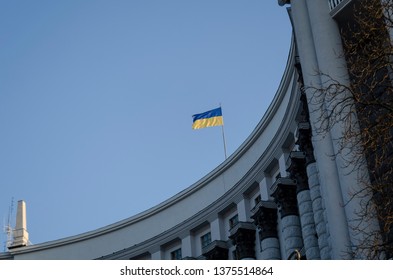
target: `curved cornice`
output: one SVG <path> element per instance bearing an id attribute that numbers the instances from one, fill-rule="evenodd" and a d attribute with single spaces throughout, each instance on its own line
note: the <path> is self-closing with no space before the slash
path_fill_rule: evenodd
<path id="1" fill-rule="evenodd" d="M 224 189 L 216 193 L 216 198 L 212 200 L 205 206 L 186 218 L 179 219 L 176 224 L 163 229 L 160 233 L 146 236 L 145 240 L 134 243 L 142 248 L 158 239 L 166 240 L 175 231 L 184 231 L 198 221 L 206 220 L 210 213 L 215 213 L 233 201 L 245 188 L 253 183 L 258 175 L 275 155 L 277 149 L 280 149 L 290 129 L 298 106 L 296 82 L 295 83 L 296 74 L 294 69 L 295 53 L 295 45 L 292 39 L 286 67 L 278 89 L 268 109 L 251 134 L 235 152 L 225 161 L 197 182 L 174 196 L 149 209 L 131 217 L 101 228 L 78 235 L 44 243 L 11 250 L 11 255 L 27 254 L 39 251 L 49 250 L 91 240 L 116 233 L 122 230 L 147 221 L 181 203 L 207 188 L 211 188 L 211 184 L 227 176 L 231 187 L 228 189 Z M 231 172 L 243 164 L 247 167 L 240 175 L 232 176 Z M 265 132 L 272 140 L 268 143 L 259 143 Z M 133 241 L 129 240 L 129 245 L 113 249 L 119 251 L 133 243 Z M 94 258 L 113 252 L 114 251 L 98 253 Z M 275 131 L 267 131 L 274 121 Z M 246 165 L 242 163 L 246 157 L 248 161 Z M 259 152 L 255 155 L 252 153 L 253 149 Z M 117 235 L 111 238 L 118 238 Z M 263 152 L 260 148 L 264 147 Z"/>
<path id="2" fill-rule="evenodd" d="M 132 258 L 159 249 L 159 244 L 165 244 L 177 238 L 181 238 L 185 236 L 197 225 L 203 224 L 207 221 L 211 222 L 217 215 L 230 205 L 235 205 L 243 195 L 244 191 L 256 181 L 259 173 L 267 168 L 271 161 L 277 153 L 277 149 L 281 150 L 281 146 L 285 141 L 289 132 L 294 129 L 293 125 L 299 106 L 300 102 L 297 85 L 295 82 L 296 77 L 294 69 L 294 49 L 291 48 L 285 72 L 276 95 L 268 110 L 253 132 L 231 157 L 225 162 L 195 184 L 205 180 L 213 180 L 212 176 L 219 176 L 223 172 L 222 168 L 229 168 L 229 164 L 234 164 L 256 141 L 263 133 L 266 127 L 270 122 L 281 104 L 285 96 L 289 98 L 288 104 L 291 105 L 286 107 L 285 116 L 281 121 L 275 134 L 267 149 L 263 152 L 255 163 L 242 178 L 233 187 L 217 200 L 204 209 L 180 224 L 152 238 L 128 248 L 127 248 L 100 258 L 105 259 L 115 259 Z"/>

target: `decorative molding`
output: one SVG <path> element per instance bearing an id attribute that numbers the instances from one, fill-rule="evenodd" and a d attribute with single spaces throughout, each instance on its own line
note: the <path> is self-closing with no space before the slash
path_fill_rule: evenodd
<path id="1" fill-rule="evenodd" d="M 260 239 L 261 241 L 267 238 L 278 238 L 277 225 L 277 217 L 278 217 L 276 208 L 269 208 L 262 206 L 260 206 L 256 212 L 251 218 L 254 220 L 254 224 L 258 227 Z"/>
<path id="2" fill-rule="evenodd" d="M 228 258 L 228 247 L 226 242 L 221 240 L 214 240 L 208 245 L 203 248 L 202 249 L 202 255 L 208 260 L 227 260 Z"/>
<path id="3" fill-rule="evenodd" d="M 272 186 L 270 190 L 271 194 L 274 198 L 279 207 L 279 211 L 281 215 L 281 219 L 285 217 L 290 215 L 294 215 L 299 216 L 296 194 L 296 182 L 289 178 L 278 178 Z"/>
<path id="4" fill-rule="evenodd" d="M 229 238 L 233 241 L 232 242 L 236 247 L 236 254 L 239 259 L 256 259 L 255 252 L 255 227 L 252 223 L 246 222 L 239 222 L 236 226 L 231 229 Z"/>
<path id="5" fill-rule="evenodd" d="M 294 151 L 290 153 L 290 155 L 291 163 L 288 169 L 289 174 L 290 172 L 290 177 L 295 180 L 297 187 L 297 193 L 298 193 L 305 190 L 309 190 L 308 179 L 306 165 L 306 156 L 304 152 L 298 151 Z"/>
<path id="6" fill-rule="evenodd" d="M 306 166 L 314 162 L 315 162 L 314 151 L 313 145 L 311 140 L 312 136 L 311 127 L 309 122 L 299 122 L 298 124 L 297 137 L 298 139 L 296 143 L 299 145 L 299 149 L 305 153 L 306 157 Z"/>

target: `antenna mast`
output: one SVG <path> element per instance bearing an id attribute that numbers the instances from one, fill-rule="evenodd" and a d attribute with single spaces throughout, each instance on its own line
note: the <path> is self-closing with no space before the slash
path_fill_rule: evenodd
<path id="1" fill-rule="evenodd" d="M 4 232 L 7 236 L 7 239 L 4 245 L 4 250 L 5 252 L 10 245 L 11 245 L 13 236 L 13 229 L 11 225 L 12 215 L 13 215 L 14 201 L 14 197 L 12 197 L 11 202 L 11 204 L 9 208 L 7 223 L 4 227 Z"/>

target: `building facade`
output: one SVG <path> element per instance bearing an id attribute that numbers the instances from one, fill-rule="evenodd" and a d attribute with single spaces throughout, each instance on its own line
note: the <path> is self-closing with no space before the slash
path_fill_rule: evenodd
<path id="1" fill-rule="evenodd" d="M 348 80 L 345 57 L 341 56 L 343 49 L 338 19 L 341 15 L 351 12 L 353 0 L 279 0 L 284 12 L 288 11 L 293 27 L 293 37 L 285 71 L 275 97 L 267 111 L 255 129 L 242 145 L 223 163 L 197 182 L 173 197 L 150 209 L 129 218 L 96 230 L 67 238 L 30 246 L 11 246 L 8 252 L 0 254 L 0 259 L 122 259 L 140 260 L 175 259 L 268 259 L 272 260 L 287 259 L 354 259 L 353 248 L 362 242 L 355 225 L 362 202 L 360 198 L 350 197 L 359 184 L 356 174 L 348 171 L 343 158 L 331 156 L 338 153 L 339 145 L 336 141 L 343 132 L 340 125 L 334 126 L 323 135 L 317 133 L 321 120 L 321 111 L 329 109 L 330 104 L 314 104 L 311 100 L 316 92 L 304 85 L 313 85 L 316 89 L 327 82 L 322 72 L 345 84 Z M 369 220 L 364 228 L 370 231 L 378 231 L 378 220 Z"/>

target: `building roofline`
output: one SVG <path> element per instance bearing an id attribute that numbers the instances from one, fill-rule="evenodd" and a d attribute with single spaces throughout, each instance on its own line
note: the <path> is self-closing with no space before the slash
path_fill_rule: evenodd
<path id="1" fill-rule="evenodd" d="M 76 235 L 56 240 L 14 249 L 4 255 L 9 256 L 33 252 L 53 248 L 83 241 L 111 233 L 130 226 L 153 216 L 189 197 L 193 194 L 200 190 L 223 174 L 241 158 L 255 143 L 264 132 L 278 111 L 291 83 L 292 83 L 295 69 L 294 65 L 295 57 L 295 46 L 294 39 L 292 38 L 286 66 L 280 83 L 273 99 L 267 110 L 257 125 L 251 133 L 235 152 L 231 155 L 223 162 L 202 178 L 187 188 L 173 196 L 154 206 L 148 209 L 130 217 L 108 225 L 97 229 Z M 260 159 L 264 156 L 262 155 L 252 166 L 260 165 Z M 231 189 L 237 188 L 235 184 Z M 242 174 L 243 177 L 247 176 L 247 174 Z M 267 146 L 271 147 L 272 143 Z M 192 216 L 195 217 L 198 213 Z M 163 233 L 171 230 L 169 229 Z M 0 255 L 1 260 L 2 254 Z"/>

